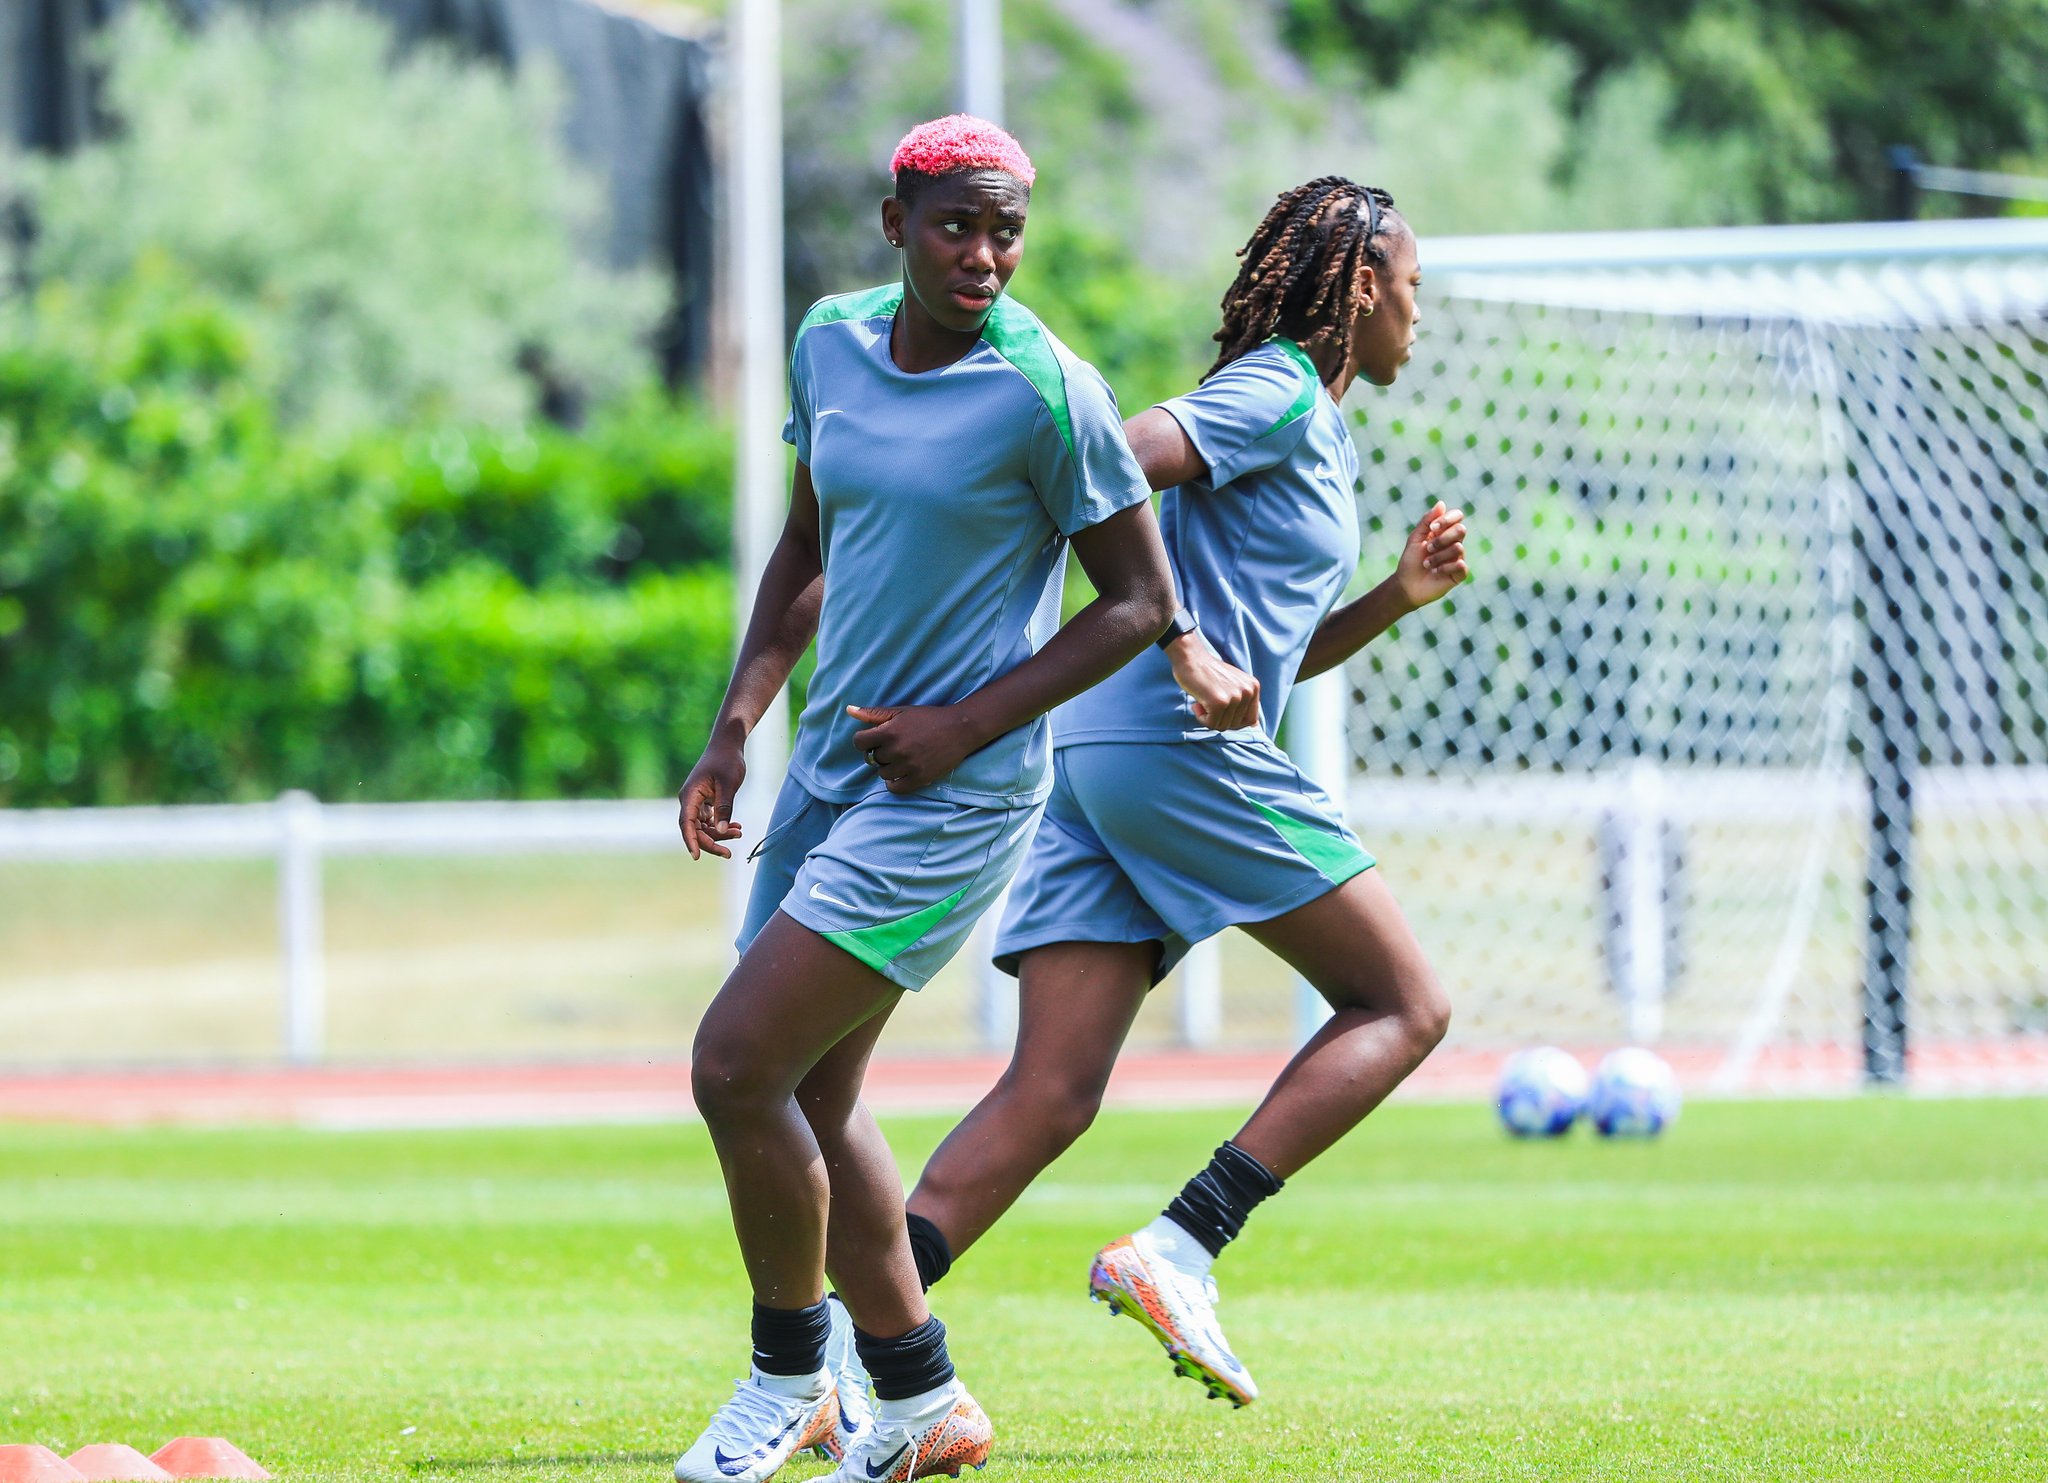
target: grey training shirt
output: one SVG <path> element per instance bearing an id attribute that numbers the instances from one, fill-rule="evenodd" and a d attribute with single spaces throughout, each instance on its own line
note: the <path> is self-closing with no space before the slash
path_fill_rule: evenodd
<path id="1" fill-rule="evenodd" d="M 1262 733 L 1274 734 L 1312 635 L 1345 591 L 1358 565 L 1360 534 L 1354 489 L 1359 472 L 1356 448 L 1313 363 L 1297 343 L 1277 337 L 1227 365 L 1192 391 L 1160 405 L 1178 421 L 1209 468 L 1208 477 L 1165 492 L 1161 508 L 1162 530 L 1183 605 L 1195 615 L 1207 640 L 1221 656 L 1259 680 Z M 1054 713 L 1055 743 L 1260 736 L 1260 727 L 1219 734 L 1198 722 L 1165 654 L 1154 648 Z"/>
<path id="2" fill-rule="evenodd" d="M 1114 397 L 1100 376 L 1057 341 L 1028 310 L 1007 296 L 998 298 L 975 348 L 954 364 L 914 375 L 897 368 L 889 352 L 890 331 L 904 291 L 897 285 L 823 300 L 805 314 L 791 353 L 791 413 L 784 435 L 809 467 L 818 502 L 825 579 L 815 667 L 790 769 L 814 796 L 849 803 L 885 787 L 852 743 L 861 726 L 844 709 L 957 703 L 1035 653 L 1059 624 L 1067 537 L 1149 497 L 1146 482 L 1124 438 Z M 1047 720 L 1042 717 L 995 740 L 925 791 L 972 806 L 1014 807 L 1037 803 L 1051 788 Z"/>

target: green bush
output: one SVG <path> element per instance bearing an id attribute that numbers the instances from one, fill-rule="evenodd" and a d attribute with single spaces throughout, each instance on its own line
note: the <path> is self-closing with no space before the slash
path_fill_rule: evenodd
<path id="1" fill-rule="evenodd" d="M 240 310 L 155 254 L 127 279 L 96 289 L 55 282 L 0 312 L 0 806 L 262 798 L 299 786 L 331 799 L 665 792 L 695 757 L 730 663 L 730 577 L 706 564 L 723 555 L 730 444 L 716 422 L 651 390 L 619 399 L 580 436 L 536 424 L 494 429 L 449 422 L 339 438 L 284 424 L 266 391 L 257 338 Z"/>
<path id="2" fill-rule="evenodd" d="M 407 602 L 392 635 L 388 666 L 375 683 L 379 719 L 397 747 L 379 771 L 377 791 L 389 797 L 553 796 L 598 792 L 645 796 L 675 789 L 701 749 L 730 669 L 733 603 L 729 576 L 720 570 L 651 575 L 620 591 L 529 590 L 492 568 L 473 566 L 449 574 Z"/>
<path id="3" fill-rule="evenodd" d="M 726 428 L 705 418 L 679 417 L 663 392 L 647 386 L 596 413 L 587 427 L 573 434 L 545 424 L 520 424 L 507 431 L 439 425 L 379 444 L 376 477 L 391 486 L 401 574 L 413 586 L 427 582 L 470 560 L 487 560 L 531 587 L 559 581 L 624 581 L 643 571 L 728 561 L 733 449 Z"/>

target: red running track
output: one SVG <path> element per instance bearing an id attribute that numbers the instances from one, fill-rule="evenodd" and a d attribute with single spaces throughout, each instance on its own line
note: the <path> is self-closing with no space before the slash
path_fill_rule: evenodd
<path id="1" fill-rule="evenodd" d="M 665 1060 L 582 1064 L 139 1070 L 0 1074 L 0 1120 L 99 1125 L 290 1125 L 337 1129 L 414 1128 L 649 1122 L 694 1118 L 686 1063 Z M 1122 1107 L 1245 1107 L 1257 1101 L 1285 1061 L 1285 1052 L 1146 1051 L 1126 1055 L 1112 1079 L 1106 1101 Z M 1913 1090 L 1934 1094 L 2048 1092 L 2048 1035 L 2002 1041 L 1915 1047 L 1911 1063 Z M 997 1079 L 1004 1058 L 985 1056 L 878 1061 L 870 1072 L 868 1101 L 882 1111 L 958 1111 L 970 1105 Z M 1860 1054 L 1854 1046 L 1778 1047 L 1760 1054 L 1739 1092 L 1770 1095 L 1842 1095 L 1859 1087 Z M 1397 1095 L 1405 1098 L 1478 1099 L 1489 1096 L 1505 1051 L 1449 1049 L 1435 1053 Z M 1689 1094 L 1713 1094 L 1724 1054 L 1719 1047 L 1663 1049 Z M 1590 1067 L 1606 1047 L 1572 1047 Z"/>

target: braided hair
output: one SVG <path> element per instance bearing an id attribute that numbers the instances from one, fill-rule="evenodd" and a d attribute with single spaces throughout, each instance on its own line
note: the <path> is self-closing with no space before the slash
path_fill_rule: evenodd
<path id="1" fill-rule="evenodd" d="M 1203 380 L 1278 333 L 1311 349 L 1333 346 L 1341 360 L 1348 361 L 1365 266 L 1385 264 L 1387 244 L 1399 219 L 1389 192 L 1334 175 L 1314 179 L 1281 195 L 1238 256 L 1244 261 L 1222 301 L 1222 325 L 1213 337 L 1223 348 Z"/>

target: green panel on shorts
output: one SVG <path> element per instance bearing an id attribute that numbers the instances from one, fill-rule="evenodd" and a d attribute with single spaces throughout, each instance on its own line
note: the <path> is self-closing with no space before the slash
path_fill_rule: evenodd
<path id="1" fill-rule="evenodd" d="M 1373 857 L 1340 835 L 1331 833 L 1283 814 L 1254 799 L 1252 804 L 1282 836 L 1291 847 L 1333 884 L 1341 882 L 1376 864 Z"/>
<path id="2" fill-rule="evenodd" d="M 899 955 L 923 937 L 952 911 L 966 895 L 969 887 L 963 888 L 934 905 L 907 917 L 863 928 L 822 934 L 827 939 L 878 971 L 885 971 Z"/>

